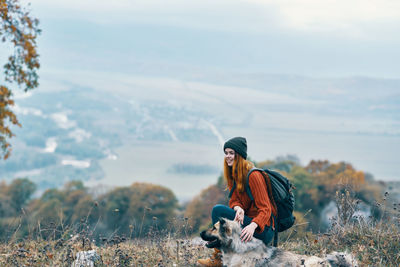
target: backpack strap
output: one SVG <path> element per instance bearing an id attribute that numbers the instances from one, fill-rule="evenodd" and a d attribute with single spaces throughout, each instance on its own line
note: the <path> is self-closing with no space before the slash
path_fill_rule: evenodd
<path id="1" fill-rule="evenodd" d="M 236 183 L 235 180 L 231 190 L 230 191 L 229 195 L 228 196 L 229 200 L 232 196 L 233 192 L 236 188 Z"/>
<path id="2" fill-rule="evenodd" d="M 271 215 L 271 228 L 272 226 L 272 219 L 275 226 L 276 227 L 272 228 L 274 231 L 274 237 L 273 246 L 276 247 L 278 246 L 278 226 L 276 217 L 275 217 L 272 212 Z"/>
<path id="3" fill-rule="evenodd" d="M 246 192 L 251 200 L 254 201 L 254 198 L 251 192 L 250 186 L 249 185 L 249 181 L 250 175 L 253 171 L 257 171 L 264 172 L 264 170 L 259 168 L 252 168 L 248 173 L 246 179 L 245 186 Z"/>
<path id="4" fill-rule="evenodd" d="M 259 168 L 252 168 L 248 173 L 245 182 L 245 190 L 251 201 L 254 201 L 254 198 L 251 191 L 249 184 L 249 179 L 250 175 L 253 171 L 257 171 L 264 172 L 264 170 Z M 231 198 L 234 190 L 236 189 L 236 183 L 235 180 L 232 188 L 229 193 L 228 197 Z"/>
<path id="5" fill-rule="evenodd" d="M 278 246 L 278 229 L 276 228 L 275 227 L 274 236 L 273 246 L 276 247 Z"/>
<path id="6" fill-rule="evenodd" d="M 251 192 L 251 190 L 249 184 L 249 180 L 250 174 L 254 171 L 258 171 L 262 172 L 265 170 L 258 168 L 252 168 L 248 173 L 246 178 L 245 185 L 245 189 L 247 194 L 252 201 L 254 201 L 254 198 Z M 234 183 L 230 192 L 228 196 L 229 200 L 232 196 L 233 192 L 236 188 L 236 183 L 234 180 Z"/>

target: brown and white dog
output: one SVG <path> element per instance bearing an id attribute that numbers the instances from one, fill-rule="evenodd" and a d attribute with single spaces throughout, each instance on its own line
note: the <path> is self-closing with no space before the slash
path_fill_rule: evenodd
<path id="1" fill-rule="evenodd" d="M 298 255 L 275 247 L 266 246 L 262 241 L 255 238 L 246 243 L 242 242 L 240 237 L 242 229 L 238 222 L 222 218 L 210 229 L 203 231 L 200 235 L 203 240 L 207 241 L 206 246 L 210 248 L 219 248 L 222 252 L 222 260 L 224 266 L 233 267 L 250 267 L 273 266 L 321 266 L 344 267 L 353 267 L 357 266 L 357 262 L 350 254 L 344 253 L 334 252 L 328 255 L 324 258 L 320 258 L 315 256 Z"/>

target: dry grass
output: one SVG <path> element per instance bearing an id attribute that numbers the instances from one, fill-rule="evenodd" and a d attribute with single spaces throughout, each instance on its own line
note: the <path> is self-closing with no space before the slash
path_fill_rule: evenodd
<path id="1" fill-rule="evenodd" d="M 190 238 L 190 227 L 187 223 L 188 219 L 175 219 L 171 224 L 173 231 L 168 232 L 150 229 L 149 233 L 143 234 L 144 238 L 128 238 L 114 234 L 108 238 L 101 238 L 96 241 L 92 239 L 94 234 L 88 230 L 83 230 L 76 234 L 64 233 L 62 238 L 57 239 L 49 238 L 45 240 L 39 235 L 35 240 L 31 239 L 21 240 L 12 239 L 6 244 L 4 243 L 0 244 L 0 266 L 71 266 L 75 260 L 77 252 L 82 251 L 95 250 L 100 257 L 94 266 L 196 266 L 197 259 L 201 258 L 208 257 L 210 252 L 198 238 Z M 84 226 L 80 229 L 87 229 Z"/>
<path id="2" fill-rule="evenodd" d="M 332 219 L 332 226 L 329 232 L 322 234 L 307 233 L 301 238 L 294 240 L 289 240 L 280 245 L 285 249 L 295 251 L 302 254 L 323 256 L 332 251 L 346 251 L 352 253 L 359 262 L 360 266 L 400 266 L 400 213 L 396 207 L 400 204 L 393 203 L 389 204 L 385 202 L 388 193 L 385 193 L 382 203 L 376 203 L 374 208 L 379 210 L 380 217 L 378 219 L 370 217 L 366 218 L 355 215 L 360 200 L 355 199 L 350 190 L 346 188 L 343 193 L 338 193 L 336 200 L 338 208 L 338 216 Z M 294 228 L 289 231 L 295 231 Z"/>
<path id="3" fill-rule="evenodd" d="M 148 239 L 137 240 L 126 240 L 123 238 L 115 237 L 101 245 L 97 246 L 87 242 L 84 246 L 81 237 L 75 238 L 65 241 L 61 239 L 53 241 L 39 240 L 30 240 L 0 245 L 0 266 L 70 266 L 74 262 L 77 251 L 81 251 L 95 249 L 100 256 L 100 260 L 96 262 L 96 266 L 194 266 L 198 258 L 207 257 L 209 251 L 204 246 L 189 239 L 181 239 L 167 236 Z"/>
<path id="4" fill-rule="evenodd" d="M 190 227 L 185 219 L 181 219 L 172 223 L 174 231 L 167 232 L 153 231 L 143 234 L 144 238 L 127 238 L 113 235 L 109 238 L 101 238 L 95 242 L 90 231 L 82 231 L 73 235 L 69 233 L 58 239 L 45 240 L 39 236 L 35 239 L 17 240 L 13 239 L 6 244 L 0 244 L 0 266 L 70 266 L 74 261 L 78 251 L 96 250 L 101 259 L 94 266 L 196 266 L 197 259 L 207 257 L 211 254 L 212 250 L 205 248 L 203 244 L 191 238 Z M 381 210 L 379 220 L 367 219 L 353 216 L 357 208 L 357 202 L 347 190 L 343 194 L 338 194 L 337 199 L 339 214 L 332 222 L 332 228 L 328 233 L 316 234 L 306 232 L 299 235 L 290 234 L 296 231 L 296 227 L 291 228 L 280 242 L 281 248 L 302 254 L 322 256 L 332 251 L 346 251 L 354 254 L 361 266 L 399 266 L 400 260 L 400 213 L 385 203 L 376 203 L 376 208 Z M 298 236 L 294 238 L 290 236 Z"/>

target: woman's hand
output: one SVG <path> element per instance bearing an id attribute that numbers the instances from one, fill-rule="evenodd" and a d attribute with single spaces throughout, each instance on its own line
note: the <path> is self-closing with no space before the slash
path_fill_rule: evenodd
<path id="1" fill-rule="evenodd" d="M 247 242 L 251 240 L 254 234 L 255 230 L 258 226 L 255 222 L 253 222 L 244 228 L 242 230 L 241 236 L 240 236 L 242 241 L 245 242 Z"/>
<path id="2" fill-rule="evenodd" d="M 235 221 L 240 222 L 238 223 L 243 224 L 244 216 L 244 210 L 239 206 L 235 206 L 234 209 L 236 212 L 234 220 Z"/>

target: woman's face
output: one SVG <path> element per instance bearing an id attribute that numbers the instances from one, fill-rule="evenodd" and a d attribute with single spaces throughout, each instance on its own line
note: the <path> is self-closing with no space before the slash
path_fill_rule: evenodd
<path id="1" fill-rule="evenodd" d="M 225 159 L 228 166 L 231 167 L 233 166 L 235 156 L 235 152 L 234 150 L 230 148 L 226 148 L 225 151 Z"/>

